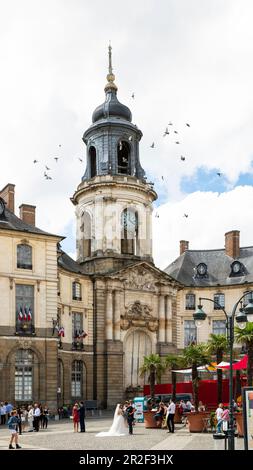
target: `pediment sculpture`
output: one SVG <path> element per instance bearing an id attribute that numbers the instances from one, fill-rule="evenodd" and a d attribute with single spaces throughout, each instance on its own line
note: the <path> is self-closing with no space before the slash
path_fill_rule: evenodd
<path id="1" fill-rule="evenodd" d="M 134 303 L 127 307 L 125 315 L 121 315 L 121 329 L 126 330 L 133 326 L 138 327 L 144 327 L 148 328 L 151 332 L 157 331 L 158 327 L 158 319 L 153 316 L 151 312 L 153 310 L 149 306 L 138 301 L 135 301 Z"/>
<path id="2" fill-rule="evenodd" d="M 139 268 L 129 272 L 128 279 L 125 280 L 125 287 L 128 289 L 134 289 L 148 291 L 152 292 L 156 291 L 156 288 L 155 284 L 156 280 L 154 277 L 147 269 L 141 267 Z"/>

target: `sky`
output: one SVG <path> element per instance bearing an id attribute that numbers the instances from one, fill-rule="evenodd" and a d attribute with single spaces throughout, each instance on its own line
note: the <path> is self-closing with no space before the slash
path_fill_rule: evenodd
<path id="1" fill-rule="evenodd" d="M 143 0 L 134 1 L 69 0 L 0 0 L 0 61 L 1 65 L 0 90 L 0 188 L 11 182 L 16 185 L 16 214 L 21 203 L 37 205 L 37 227 L 67 237 L 62 246 L 70 255 L 75 256 L 75 210 L 70 200 L 85 171 L 86 149 L 81 137 L 91 123 L 92 111 L 103 102 L 107 70 L 107 47 L 110 40 L 113 48 L 113 70 L 115 74 L 119 100 L 131 108 L 134 123 L 144 132 L 140 147 L 140 158 L 149 180 L 154 182 L 158 197 L 155 203 L 153 222 L 153 251 L 155 263 L 163 269 L 179 255 L 179 240 L 188 240 L 192 249 L 224 248 L 224 232 L 235 229 L 241 231 L 241 246 L 253 246 L 252 223 L 253 191 L 253 89 L 253 2 L 249 0 Z M 44 178 L 44 170 L 50 174 L 52 181 Z M 170 133 L 164 137 L 166 126 Z"/>

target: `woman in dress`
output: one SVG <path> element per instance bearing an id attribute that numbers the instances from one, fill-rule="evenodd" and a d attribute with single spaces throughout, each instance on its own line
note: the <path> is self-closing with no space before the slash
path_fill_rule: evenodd
<path id="1" fill-rule="evenodd" d="M 123 408 L 122 404 L 117 404 L 115 411 L 114 416 L 113 422 L 110 428 L 107 432 L 101 432 L 96 435 L 96 437 L 117 436 L 124 436 L 128 434 L 128 428 L 126 420 L 124 419 L 123 412 Z"/>
<path id="2" fill-rule="evenodd" d="M 74 428 L 74 432 L 78 432 L 78 427 L 80 419 L 79 418 L 79 410 L 78 403 L 75 403 L 74 407 L 73 405 L 72 413 Z"/>

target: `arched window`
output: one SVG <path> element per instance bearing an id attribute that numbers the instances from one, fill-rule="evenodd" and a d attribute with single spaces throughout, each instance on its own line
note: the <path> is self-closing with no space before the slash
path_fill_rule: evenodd
<path id="1" fill-rule="evenodd" d="M 81 361 L 76 360 L 72 362 L 71 381 L 71 393 L 72 397 L 82 397 L 83 393 L 83 362 Z"/>
<path id="2" fill-rule="evenodd" d="M 72 285 L 72 300 L 76 300 L 81 301 L 82 299 L 81 284 L 78 282 L 73 282 Z"/>
<path id="3" fill-rule="evenodd" d="M 82 215 L 81 219 L 81 223 L 80 230 L 83 235 L 81 237 L 83 241 L 82 254 L 83 257 L 90 257 L 91 255 L 91 217 L 89 213 L 85 211 Z"/>
<path id="4" fill-rule="evenodd" d="M 28 349 L 20 349 L 16 351 L 15 360 L 15 400 L 18 401 L 31 401 L 33 393 L 33 352 Z"/>
<path id="5" fill-rule="evenodd" d="M 138 213 L 134 209 L 130 209 L 126 208 L 121 215 L 121 254 L 127 254 L 136 255 L 137 242 L 138 232 Z"/>
<path id="6" fill-rule="evenodd" d="M 130 159 L 130 147 L 127 141 L 120 141 L 118 144 L 117 149 L 118 174 L 131 174 Z"/>
<path id="7" fill-rule="evenodd" d="M 124 350 L 125 352 L 124 370 L 125 374 L 125 387 L 131 386 L 135 387 L 139 385 L 143 385 L 148 380 L 148 376 L 140 377 L 140 368 L 142 367 L 144 360 L 144 356 L 149 356 L 152 352 L 152 348 L 151 339 L 145 331 L 135 330 L 130 334 L 126 337 Z"/>
<path id="8" fill-rule="evenodd" d="M 32 269 L 32 247 L 26 244 L 20 244 L 18 245 L 17 246 L 17 268 L 28 269 Z"/>
<path id="9" fill-rule="evenodd" d="M 90 176 L 91 178 L 95 177 L 97 173 L 96 162 L 96 150 L 94 146 L 91 146 L 89 149 L 90 168 Z"/>

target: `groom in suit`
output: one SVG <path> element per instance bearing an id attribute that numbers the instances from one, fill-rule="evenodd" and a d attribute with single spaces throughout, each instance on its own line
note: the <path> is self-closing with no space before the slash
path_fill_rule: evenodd
<path id="1" fill-rule="evenodd" d="M 129 430 L 129 434 L 132 435 L 133 433 L 133 425 L 135 409 L 133 406 L 132 400 L 127 403 L 126 414 L 127 412 L 127 419 Z"/>

